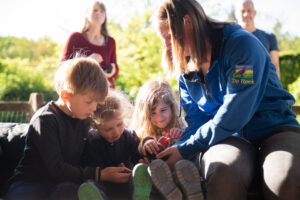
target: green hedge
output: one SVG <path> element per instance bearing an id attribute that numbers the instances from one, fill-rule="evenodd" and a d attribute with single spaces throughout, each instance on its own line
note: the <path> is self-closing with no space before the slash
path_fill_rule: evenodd
<path id="1" fill-rule="evenodd" d="M 288 89 L 288 85 L 292 83 L 297 80 L 297 79 L 300 75 L 300 53 L 294 54 L 296 53 L 284 53 L 286 54 L 281 54 L 279 59 L 280 61 L 280 79 L 282 84 L 285 89 Z"/>

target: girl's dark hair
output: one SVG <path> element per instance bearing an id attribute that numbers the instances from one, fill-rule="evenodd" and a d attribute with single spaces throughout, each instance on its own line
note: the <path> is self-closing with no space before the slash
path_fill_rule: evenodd
<path id="1" fill-rule="evenodd" d="M 194 46 L 192 50 L 193 54 L 191 57 L 199 67 L 202 63 L 207 62 L 207 58 L 213 38 L 211 36 L 214 29 L 221 27 L 228 22 L 219 22 L 215 20 L 208 17 L 201 6 L 197 1 L 193 0 L 165 0 L 159 8 L 157 13 L 157 17 L 158 23 L 165 23 L 169 25 L 170 32 L 171 36 L 172 46 L 172 57 L 171 62 L 167 61 L 168 66 L 167 67 L 169 72 L 173 72 L 176 71 L 180 73 L 183 71 L 187 71 L 187 61 L 185 57 L 183 52 L 184 42 L 185 37 L 191 37 L 184 34 L 183 24 L 185 15 L 189 15 L 190 16 L 193 29 Z"/>

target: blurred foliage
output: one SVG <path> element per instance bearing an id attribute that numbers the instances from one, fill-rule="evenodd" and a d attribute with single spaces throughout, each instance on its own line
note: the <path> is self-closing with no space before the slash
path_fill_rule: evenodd
<path id="1" fill-rule="evenodd" d="M 277 39 L 280 52 L 290 52 L 288 53 L 296 52 L 300 52 L 300 38 L 291 35 L 287 32 L 285 32 L 283 33 L 281 29 L 282 29 L 282 24 L 279 22 L 277 22 L 273 29 Z"/>
<path id="2" fill-rule="evenodd" d="M 144 15 L 133 18 L 127 27 L 123 30 L 118 26 L 111 23 L 109 27 L 111 35 L 117 40 L 117 57 L 120 70 L 118 78 L 115 80 L 116 88 L 125 92 L 129 95 L 131 99 L 134 99 L 140 87 L 147 81 L 163 75 L 163 71 L 161 65 L 162 45 L 160 39 L 157 34 L 151 26 L 151 22 L 150 18 L 153 14 L 148 10 Z M 168 79 L 176 92 L 178 89 L 176 80 L 170 78 Z"/>
<path id="3" fill-rule="evenodd" d="M 280 74 L 280 79 L 284 88 L 289 90 L 288 85 L 290 84 L 295 81 L 296 81 L 297 78 L 300 77 L 300 53 L 296 54 L 297 53 L 281 53 L 280 58 L 280 69 L 281 73 Z M 298 90 L 300 90 L 300 87 L 298 87 Z"/>
<path id="4" fill-rule="evenodd" d="M 296 81 L 288 85 L 288 89 L 295 98 L 298 105 L 300 106 L 300 76 L 299 76 Z"/>
<path id="5" fill-rule="evenodd" d="M 45 100 L 49 100 L 56 96 L 51 86 L 51 89 L 48 84 L 46 84 L 43 74 L 35 72 L 34 68 L 31 68 L 29 63 L 27 59 L 22 60 L 18 58 L 12 60 L 8 58 L 6 59 L 0 59 L 0 101 L 28 101 L 29 99 L 30 93 L 35 92 L 39 92 L 44 94 Z"/>
<path id="6" fill-rule="evenodd" d="M 147 12 L 145 15 L 138 17 L 132 19 L 132 20 L 124 30 L 110 23 L 110 32 L 112 36 L 116 39 L 117 43 L 117 57 L 120 70 L 119 77 L 115 81 L 117 89 L 124 91 L 131 97 L 135 97 L 141 85 L 146 81 L 151 79 L 158 74 L 163 74 L 160 66 L 161 50 L 161 44 L 160 40 L 155 32 L 150 27 L 150 12 Z"/>

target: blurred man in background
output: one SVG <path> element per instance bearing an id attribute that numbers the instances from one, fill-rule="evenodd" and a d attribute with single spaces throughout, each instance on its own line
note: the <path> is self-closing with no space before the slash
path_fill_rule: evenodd
<path id="1" fill-rule="evenodd" d="M 241 26 L 247 31 L 250 32 L 258 38 L 259 40 L 265 47 L 269 53 L 273 64 L 274 64 L 276 68 L 276 72 L 279 78 L 280 78 L 279 56 L 278 50 L 278 46 L 276 36 L 272 33 L 267 32 L 256 28 L 255 26 L 254 19 L 256 15 L 256 11 L 254 7 L 254 4 L 252 0 L 242 0 L 242 3 L 237 6 L 236 11 L 236 17 Z"/>

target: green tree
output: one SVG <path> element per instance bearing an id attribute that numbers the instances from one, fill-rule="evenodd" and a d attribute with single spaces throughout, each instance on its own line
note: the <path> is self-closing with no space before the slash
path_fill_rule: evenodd
<path id="1" fill-rule="evenodd" d="M 300 52 L 300 38 L 298 37 L 293 36 L 287 32 L 282 33 L 282 26 L 281 22 L 278 21 L 275 25 L 273 29 L 278 41 L 278 44 L 280 52 Z"/>
<path id="2" fill-rule="evenodd" d="M 162 74 L 162 70 L 160 62 L 161 58 L 161 42 L 157 35 L 151 27 L 151 20 L 150 22 L 151 13 L 148 11 L 142 16 L 135 17 L 124 30 L 118 26 L 110 23 L 110 28 L 112 36 L 116 39 L 117 43 L 117 54 L 118 62 L 120 70 L 119 76 L 116 80 L 116 88 L 125 91 L 131 98 L 135 97 L 141 85 L 146 81 L 152 79 L 158 75 L 158 74 Z"/>
<path id="3" fill-rule="evenodd" d="M 58 97 L 57 96 L 54 90 L 46 85 L 42 74 L 36 72 L 33 68 L 29 67 L 30 65 L 28 59 L 22 59 L 16 58 L 18 59 L 10 59 L 0 60 L 0 101 L 28 101 L 30 93 L 35 92 L 39 92 L 44 94 L 46 100 L 50 100 Z"/>

